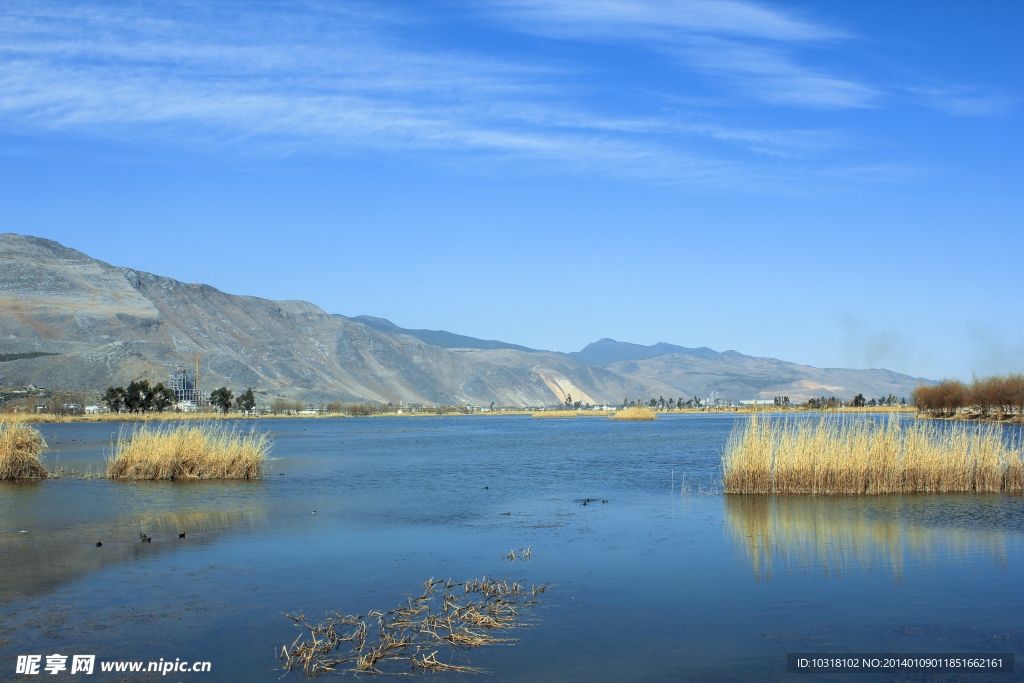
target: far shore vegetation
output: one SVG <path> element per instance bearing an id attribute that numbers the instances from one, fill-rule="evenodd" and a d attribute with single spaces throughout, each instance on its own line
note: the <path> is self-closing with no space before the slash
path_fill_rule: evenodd
<path id="1" fill-rule="evenodd" d="M 130 382 L 126 387 L 109 387 L 105 393 L 85 393 L 47 390 L 30 386 L 0 389 L 0 413 L 24 422 L 105 421 L 124 422 L 235 419 L 261 417 L 351 417 L 489 415 L 528 415 L 547 418 L 584 416 L 601 417 L 639 407 L 656 414 L 781 412 L 802 413 L 841 411 L 845 414 L 915 412 L 921 417 L 1024 422 L 1024 375 L 975 379 L 968 385 L 956 380 L 946 380 L 936 385 L 920 385 L 909 398 L 890 395 L 872 398 L 860 394 L 848 399 L 823 396 L 793 400 L 785 395 L 738 403 L 723 398 L 624 398 L 621 403 L 597 405 L 573 399 L 569 394 L 561 404 L 528 406 L 467 405 L 391 402 L 311 401 L 268 396 L 267 391 L 250 387 L 243 391 L 221 386 L 197 402 L 183 399 L 162 383 L 151 384 L 145 379 Z"/>
<path id="2" fill-rule="evenodd" d="M 907 423 L 894 416 L 885 422 L 830 414 L 814 419 L 754 415 L 731 437 L 723 457 L 723 489 L 725 493 L 760 494 L 864 495 L 919 492 L 936 493 L 967 492 L 1022 492 L 1024 453 L 1021 441 L 1006 436 L 999 425 L 944 424 L 930 421 Z"/>
<path id="3" fill-rule="evenodd" d="M 634 406 L 618 411 L 607 418 L 610 420 L 633 421 L 650 421 L 656 419 L 656 415 L 653 409 L 640 406 Z"/>
<path id="4" fill-rule="evenodd" d="M 265 460 L 271 444 L 268 435 L 251 431 L 247 433 L 225 430 L 212 423 L 169 425 L 143 425 L 137 428 L 123 428 L 107 466 L 107 475 L 109 479 L 144 480 L 253 479 L 262 476 Z"/>
<path id="5" fill-rule="evenodd" d="M 973 379 L 969 385 L 957 379 L 947 379 L 934 386 L 919 386 L 914 393 L 914 400 L 919 409 L 932 417 L 974 420 L 988 420 L 1024 422 L 1024 374 L 1010 374 L 1005 376 L 991 376 Z"/>

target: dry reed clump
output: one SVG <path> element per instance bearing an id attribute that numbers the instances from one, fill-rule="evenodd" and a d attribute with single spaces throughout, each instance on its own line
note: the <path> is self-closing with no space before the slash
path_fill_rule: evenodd
<path id="1" fill-rule="evenodd" d="M 873 421 L 823 417 L 819 420 L 789 421 L 753 416 L 743 430 L 734 432 L 723 457 L 723 487 L 725 493 L 783 494 L 874 494 L 924 492 L 1020 492 L 1024 483 L 1024 450 L 1017 440 L 1005 441 L 1001 428 L 994 426 L 975 428 L 963 425 L 943 429 L 928 423 L 905 427 L 897 417 L 882 425 Z"/>
<path id="2" fill-rule="evenodd" d="M 40 461 L 40 456 L 49 448 L 38 430 L 20 421 L 0 419 L 0 480 L 37 479 L 47 478 L 48 474 Z"/>
<path id="3" fill-rule="evenodd" d="M 263 472 L 263 464 L 271 445 L 268 436 L 251 431 L 247 433 L 219 429 L 209 423 L 150 426 L 146 424 L 137 429 L 123 428 L 107 466 L 107 477 L 113 479 L 247 479 L 260 477 Z"/>
<path id="4" fill-rule="evenodd" d="M 302 670 L 308 679 L 336 670 L 344 663 L 346 671 L 365 674 L 398 673 L 379 668 L 389 662 L 403 662 L 409 664 L 414 672 L 447 672 L 482 673 L 480 669 L 435 659 L 441 646 L 454 651 L 499 643 L 513 643 L 515 639 L 495 637 L 492 632 L 517 627 L 524 619 L 523 611 L 537 601 L 537 596 L 547 590 L 546 586 L 527 588 L 519 584 L 485 578 L 462 583 L 429 579 L 423 584 L 424 592 L 420 597 L 407 599 L 406 604 L 384 613 L 372 609 L 366 616 L 334 615 L 322 624 L 310 625 L 302 613 L 297 617 L 286 615 L 312 634 L 311 641 L 303 642 L 301 633 L 290 648 L 283 646 L 280 657 L 286 671 Z M 347 643 L 347 651 L 342 653 L 341 646 Z M 470 594 L 476 594 L 480 599 L 470 599 Z"/>
<path id="5" fill-rule="evenodd" d="M 656 420 L 656 415 L 654 411 L 645 407 L 636 406 L 619 411 L 614 414 L 609 416 L 608 419 L 613 420 L 644 421 Z"/>

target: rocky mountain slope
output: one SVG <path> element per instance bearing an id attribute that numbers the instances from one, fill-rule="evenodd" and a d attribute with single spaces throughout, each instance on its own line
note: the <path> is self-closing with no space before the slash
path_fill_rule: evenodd
<path id="1" fill-rule="evenodd" d="M 213 288 L 107 264 L 50 240 L 4 233 L 0 238 L 0 354 L 56 353 L 0 362 L 0 386 L 32 384 L 60 390 L 93 391 L 141 378 L 164 382 L 177 366 L 194 367 L 195 353 L 200 356 L 200 387 L 207 392 L 222 385 L 238 390 L 253 386 L 267 398 L 280 396 L 318 402 L 330 400 L 464 404 L 546 405 L 562 401 L 567 394 L 589 403 L 613 403 L 628 397 L 708 395 L 711 390 L 734 400 L 784 393 L 792 397 L 908 394 L 920 380 L 886 371 L 820 370 L 769 359 L 755 359 L 735 353 L 661 345 L 646 347 L 603 340 L 578 354 L 560 354 L 440 331 L 403 329 L 381 318 L 333 316 L 309 302 L 268 300 L 227 294 Z"/>

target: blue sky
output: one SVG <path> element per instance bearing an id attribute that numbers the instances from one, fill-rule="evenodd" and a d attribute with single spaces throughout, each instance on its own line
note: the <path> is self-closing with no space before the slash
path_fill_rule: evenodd
<path id="1" fill-rule="evenodd" d="M 446 2 L 61 2 L 0 0 L 0 230 L 52 238 L 102 260 L 243 294 L 312 301 L 331 313 L 381 315 L 404 327 L 440 329 L 568 352 L 603 337 L 648 344 L 660 341 L 781 358 L 822 367 L 881 367 L 932 378 L 1024 370 L 1024 326 L 1019 299 L 1022 228 L 1022 4 L 1018 2 L 804 2 L 565 0 Z"/>

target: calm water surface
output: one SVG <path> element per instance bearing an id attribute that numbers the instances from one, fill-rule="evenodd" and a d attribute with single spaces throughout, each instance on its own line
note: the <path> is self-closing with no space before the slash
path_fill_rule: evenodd
<path id="1" fill-rule="evenodd" d="M 0 680 L 13 680 L 17 654 L 96 654 L 98 660 L 208 660 L 209 674 L 171 674 L 162 680 L 274 681 L 282 675 L 276 653 L 299 634 L 284 612 L 320 617 L 331 611 L 361 613 L 395 607 L 430 577 L 464 580 L 487 576 L 550 585 L 530 627 L 515 631 L 519 643 L 465 652 L 466 663 L 489 670 L 491 679 L 519 681 L 758 681 L 787 678 L 786 652 L 1015 652 L 1024 642 L 1022 563 L 1024 556 L 1024 505 L 1019 495 L 928 495 L 835 498 L 724 496 L 716 492 L 721 453 L 735 422 L 731 416 L 665 416 L 653 423 L 616 422 L 598 418 L 471 417 L 259 420 L 255 426 L 276 436 L 267 478 L 253 482 L 133 483 L 70 479 L 0 484 Z M 40 425 L 52 449 L 47 464 L 99 472 L 118 424 Z M 1016 674 L 871 676 L 871 680 L 1022 680 Z M 531 561 L 509 563 L 501 555 L 532 545 Z M 818 676 L 830 680 L 864 680 L 864 674 Z M 125 675 L 95 673 L 89 680 L 123 680 Z M 141 545 L 138 533 L 149 533 L 154 542 Z"/>

